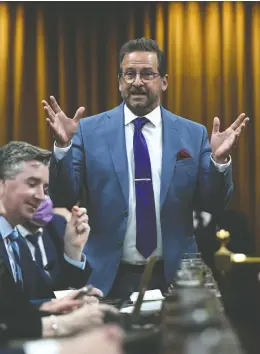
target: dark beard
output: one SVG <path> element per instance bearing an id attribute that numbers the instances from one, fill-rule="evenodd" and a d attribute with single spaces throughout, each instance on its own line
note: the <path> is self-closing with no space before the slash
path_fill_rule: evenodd
<path id="1" fill-rule="evenodd" d="M 125 102 L 127 106 L 130 110 L 131 112 L 140 117 L 148 114 L 156 108 L 160 103 L 160 97 L 158 98 L 157 96 L 153 95 L 150 97 L 148 97 L 148 101 L 146 105 L 145 106 L 141 104 L 131 105 L 129 100 L 130 92 L 128 95 L 124 95 L 122 92 L 121 95 L 122 98 Z"/>

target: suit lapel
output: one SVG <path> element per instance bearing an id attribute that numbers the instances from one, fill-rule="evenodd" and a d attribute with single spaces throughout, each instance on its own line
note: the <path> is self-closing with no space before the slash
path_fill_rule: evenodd
<path id="1" fill-rule="evenodd" d="M 19 245 L 22 268 L 22 271 L 24 287 L 26 290 L 28 286 L 31 288 L 32 281 L 31 280 L 32 274 L 34 274 L 34 266 L 30 251 L 29 252 L 28 246 L 24 243 L 26 242 L 20 234 L 17 240 L 17 241 Z M 0 256 L 3 260 L 13 278 L 13 274 L 10 263 L 9 259 L 2 236 L 0 238 Z"/>
<path id="2" fill-rule="evenodd" d="M 20 253 L 22 266 L 23 279 L 24 287 L 24 291 L 31 299 L 40 297 L 51 296 L 52 292 L 48 282 L 45 274 L 37 265 L 33 259 L 30 251 L 25 239 L 20 235 L 18 241 L 20 249 Z"/>
<path id="3" fill-rule="evenodd" d="M 171 179 L 172 179 L 176 162 L 177 153 L 181 148 L 181 137 L 178 125 L 178 116 L 171 113 L 163 108 L 161 108 L 162 116 L 162 141 L 163 139 L 162 148 L 162 165 L 161 180 L 160 203 L 161 208 L 165 200 L 170 183 Z"/>
<path id="4" fill-rule="evenodd" d="M 0 255 L 1 261 L 2 259 L 4 263 L 8 269 L 12 276 L 13 278 L 13 275 L 11 267 L 9 260 L 9 259 L 4 242 L 2 237 L 0 234 Z"/>
<path id="5" fill-rule="evenodd" d="M 24 240 L 23 236 L 19 235 L 17 241 L 19 245 L 20 255 L 22 267 L 23 280 L 25 293 L 28 289 L 30 294 L 33 288 L 34 289 L 36 288 L 35 277 L 36 264 L 33 260 L 31 253 L 25 239 Z"/>
<path id="6" fill-rule="evenodd" d="M 105 132 L 108 145 L 112 158 L 114 168 L 116 172 L 119 183 L 127 205 L 129 202 L 129 183 L 128 168 L 126 146 L 125 137 L 124 116 L 123 103 L 111 111 L 107 112 L 106 127 Z M 163 142 L 162 153 L 162 168 L 161 181 L 160 202 L 161 208 L 164 203 L 173 174 L 176 162 L 177 153 L 182 147 L 180 131 L 179 132 L 178 116 L 175 115 L 166 110 L 162 107 L 161 109 L 162 113 L 162 121 L 163 125 L 162 138 Z"/>
<path id="7" fill-rule="evenodd" d="M 129 183 L 128 168 L 126 146 L 125 137 L 124 116 L 123 103 L 111 111 L 107 112 L 106 127 L 105 133 L 110 152 L 111 154 L 114 167 L 119 183 L 127 205 L 128 205 L 129 201 Z"/>
<path id="8" fill-rule="evenodd" d="M 57 236 L 54 233 L 54 227 L 50 227 L 53 226 L 50 222 L 44 229 L 42 237 L 43 242 L 47 259 L 47 264 L 44 268 L 48 271 L 52 277 L 56 276 L 59 270 L 57 266 L 58 266 L 58 261 L 57 263 L 58 256 L 54 242 L 54 238 Z M 62 244 L 59 244 L 57 249 L 63 249 Z"/>

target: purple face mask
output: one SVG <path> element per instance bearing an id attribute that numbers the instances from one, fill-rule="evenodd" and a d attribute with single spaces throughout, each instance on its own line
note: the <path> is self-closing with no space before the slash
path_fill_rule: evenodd
<path id="1" fill-rule="evenodd" d="M 33 223 L 37 225 L 42 227 L 48 224 L 52 219 L 54 214 L 53 211 L 53 204 L 50 198 L 43 200 L 39 207 L 33 215 L 32 220 Z"/>

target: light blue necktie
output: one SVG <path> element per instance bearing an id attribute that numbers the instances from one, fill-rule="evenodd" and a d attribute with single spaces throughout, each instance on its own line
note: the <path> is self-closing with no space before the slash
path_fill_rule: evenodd
<path id="1" fill-rule="evenodd" d="M 8 237 L 11 246 L 13 251 L 14 256 L 15 266 L 16 284 L 21 287 L 22 290 L 23 288 L 23 280 L 21 262 L 20 255 L 20 251 L 19 247 L 18 240 L 19 235 L 17 230 L 15 228 L 10 235 Z"/>

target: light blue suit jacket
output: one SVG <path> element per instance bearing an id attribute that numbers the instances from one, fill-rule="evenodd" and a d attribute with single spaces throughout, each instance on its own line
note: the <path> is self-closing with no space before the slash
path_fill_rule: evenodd
<path id="1" fill-rule="evenodd" d="M 124 124 L 124 116 L 123 103 L 112 110 L 81 120 L 76 134 L 73 139 L 73 146 L 62 160 L 58 162 L 52 157 L 50 172 L 50 192 L 55 205 L 70 208 L 77 203 L 81 196 L 83 185 L 86 189 L 86 206 L 88 211 L 91 229 L 91 233 L 85 249 L 87 260 L 92 268 L 92 274 L 88 281 L 107 294 L 111 287 L 119 266 L 126 229 L 128 216 L 129 190 L 129 183 Z M 205 127 L 199 124 L 173 114 L 161 107 L 163 126 L 163 145 L 160 200 L 161 208 L 161 222 L 165 271 L 166 278 L 170 283 L 178 265 L 182 252 L 196 251 L 196 246 L 193 234 L 193 208 L 199 208 L 212 213 L 217 213 L 223 210 L 227 203 L 233 188 L 231 164 L 225 172 L 219 172 L 210 159 L 211 152 Z M 177 160 L 178 152 L 184 148 L 192 158 Z"/>

